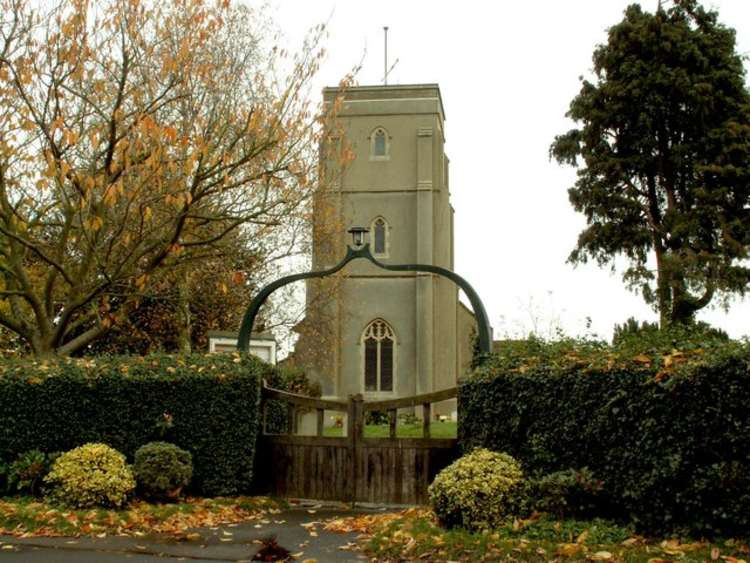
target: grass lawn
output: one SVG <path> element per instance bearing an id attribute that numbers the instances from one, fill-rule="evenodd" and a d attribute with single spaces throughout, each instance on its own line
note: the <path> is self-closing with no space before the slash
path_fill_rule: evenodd
<path id="1" fill-rule="evenodd" d="M 431 438 L 457 438 L 457 422 L 453 421 L 447 421 L 445 422 L 432 422 L 430 425 Z M 397 437 L 406 438 L 422 437 L 422 422 L 414 424 L 397 424 Z M 364 437 L 369 438 L 389 438 L 389 426 L 387 425 L 366 425 L 364 431 Z M 324 429 L 324 435 L 330 437 L 341 437 L 346 434 L 343 428 L 330 427 Z"/>
<path id="2" fill-rule="evenodd" d="M 355 531 L 361 533 L 362 547 L 367 555 L 379 561 L 597 561 L 659 563 L 683 561 L 718 561 L 722 563 L 739 563 L 749 559 L 750 549 L 746 541 L 728 539 L 714 542 L 686 540 L 671 538 L 648 539 L 635 535 L 631 529 L 600 519 L 587 521 L 567 520 L 558 521 L 544 517 L 514 522 L 503 528 L 481 533 L 473 533 L 462 530 L 447 530 L 440 527 L 432 513 L 425 509 L 409 509 L 400 513 L 339 519 L 328 523 L 325 528 L 334 531 Z"/>
<path id="3" fill-rule="evenodd" d="M 188 530 L 192 528 L 259 519 L 280 512 L 280 503 L 265 497 L 237 497 L 198 498 L 185 498 L 173 503 L 152 503 L 136 500 L 121 509 L 94 508 L 90 509 L 72 509 L 54 505 L 33 497 L 10 497 L 0 498 L 0 533 L 18 536 L 77 536 L 88 535 L 102 537 L 109 535 L 140 535 L 159 532 L 192 539 Z"/>

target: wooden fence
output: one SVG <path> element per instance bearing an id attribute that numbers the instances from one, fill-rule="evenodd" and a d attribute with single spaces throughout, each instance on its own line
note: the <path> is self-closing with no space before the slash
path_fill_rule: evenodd
<path id="1" fill-rule="evenodd" d="M 318 399 L 289 393 L 267 387 L 264 382 L 262 393 L 264 419 L 269 400 L 286 402 L 289 434 L 282 435 L 266 433 L 265 422 L 257 453 L 256 478 L 268 492 L 281 497 L 396 504 L 423 504 L 427 502 L 427 488 L 438 471 L 453 461 L 457 455 L 457 439 L 435 439 L 430 437 L 431 404 L 455 398 L 457 394 L 456 388 L 398 399 L 365 402 L 360 394 L 351 396 L 347 402 Z M 398 409 L 422 406 L 423 438 L 398 438 L 396 434 Z M 365 413 L 370 411 L 388 412 L 390 429 L 388 438 L 364 438 Z M 324 437 L 324 411 L 347 412 L 347 433 L 345 437 Z M 316 436 L 303 436 L 295 434 L 298 409 L 317 412 Z"/>

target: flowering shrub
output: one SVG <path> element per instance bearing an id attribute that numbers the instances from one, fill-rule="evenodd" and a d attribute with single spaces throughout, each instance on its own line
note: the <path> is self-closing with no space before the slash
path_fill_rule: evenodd
<path id="1" fill-rule="evenodd" d="M 511 515 L 523 496 L 523 473 L 519 464 L 515 459 L 504 453 L 498 453 L 482 448 L 478 448 L 460 458 L 438 474 L 428 490 L 432 507 L 442 523 L 448 527 L 462 527 L 468 529 L 484 529 L 498 526 Z"/>
<path id="2" fill-rule="evenodd" d="M 44 480 L 50 488 L 49 495 L 52 500 L 80 508 L 96 506 L 110 506 L 119 507 L 123 505 L 127 497 L 135 488 L 135 481 L 123 455 L 107 445 L 99 443 L 89 443 L 62 454 L 54 463 L 51 470 Z"/>

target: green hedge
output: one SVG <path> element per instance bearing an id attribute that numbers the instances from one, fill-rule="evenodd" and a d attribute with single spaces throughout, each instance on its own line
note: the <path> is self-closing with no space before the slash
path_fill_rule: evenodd
<path id="1" fill-rule="evenodd" d="M 682 531 L 705 534 L 746 534 L 750 526 L 750 347 L 742 343 L 713 343 L 705 347 L 682 350 L 647 349 L 638 354 L 593 343 L 582 347 L 536 344 L 536 349 L 519 351 L 509 342 L 507 352 L 493 358 L 459 387 L 459 440 L 464 451 L 479 446 L 505 452 L 521 460 L 527 470 L 539 474 L 587 467 L 604 482 L 602 511 L 633 521 L 647 532 Z"/>
<path id="2" fill-rule="evenodd" d="M 0 360 L 0 459 L 7 461 L 28 450 L 37 449 L 45 452 L 66 451 L 87 442 L 104 442 L 125 454 L 131 462 L 135 451 L 147 442 L 161 440 L 174 443 L 193 454 L 194 472 L 191 491 L 206 495 L 232 494 L 248 490 L 251 482 L 256 439 L 259 426 L 259 380 L 274 372 L 274 368 L 253 358 L 228 355 L 196 355 L 187 356 L 156 355 L 143 357 L 120 357 L 40 361 L 28 360 Z"/>

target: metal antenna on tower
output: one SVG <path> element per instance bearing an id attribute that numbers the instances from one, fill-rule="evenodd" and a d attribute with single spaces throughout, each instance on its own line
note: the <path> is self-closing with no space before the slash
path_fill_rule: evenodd
<path id="1" fill-rule="evenodd" d="M 383 79 L 384 85 L 388 85 L 388 76 L 398 62 L 398 58 L 396 59 L 389 69 L 388 64 L 388 26 L 383 26 L 384 34 L 384 75 Z"/>
<path id="2" fill-rule="evenodd" d="M 388 26 L 383 26 L 384 34 L 384 84 L 387 85 L 388 67 L 388 52 L 387 48 L 388 40 Z"/>

